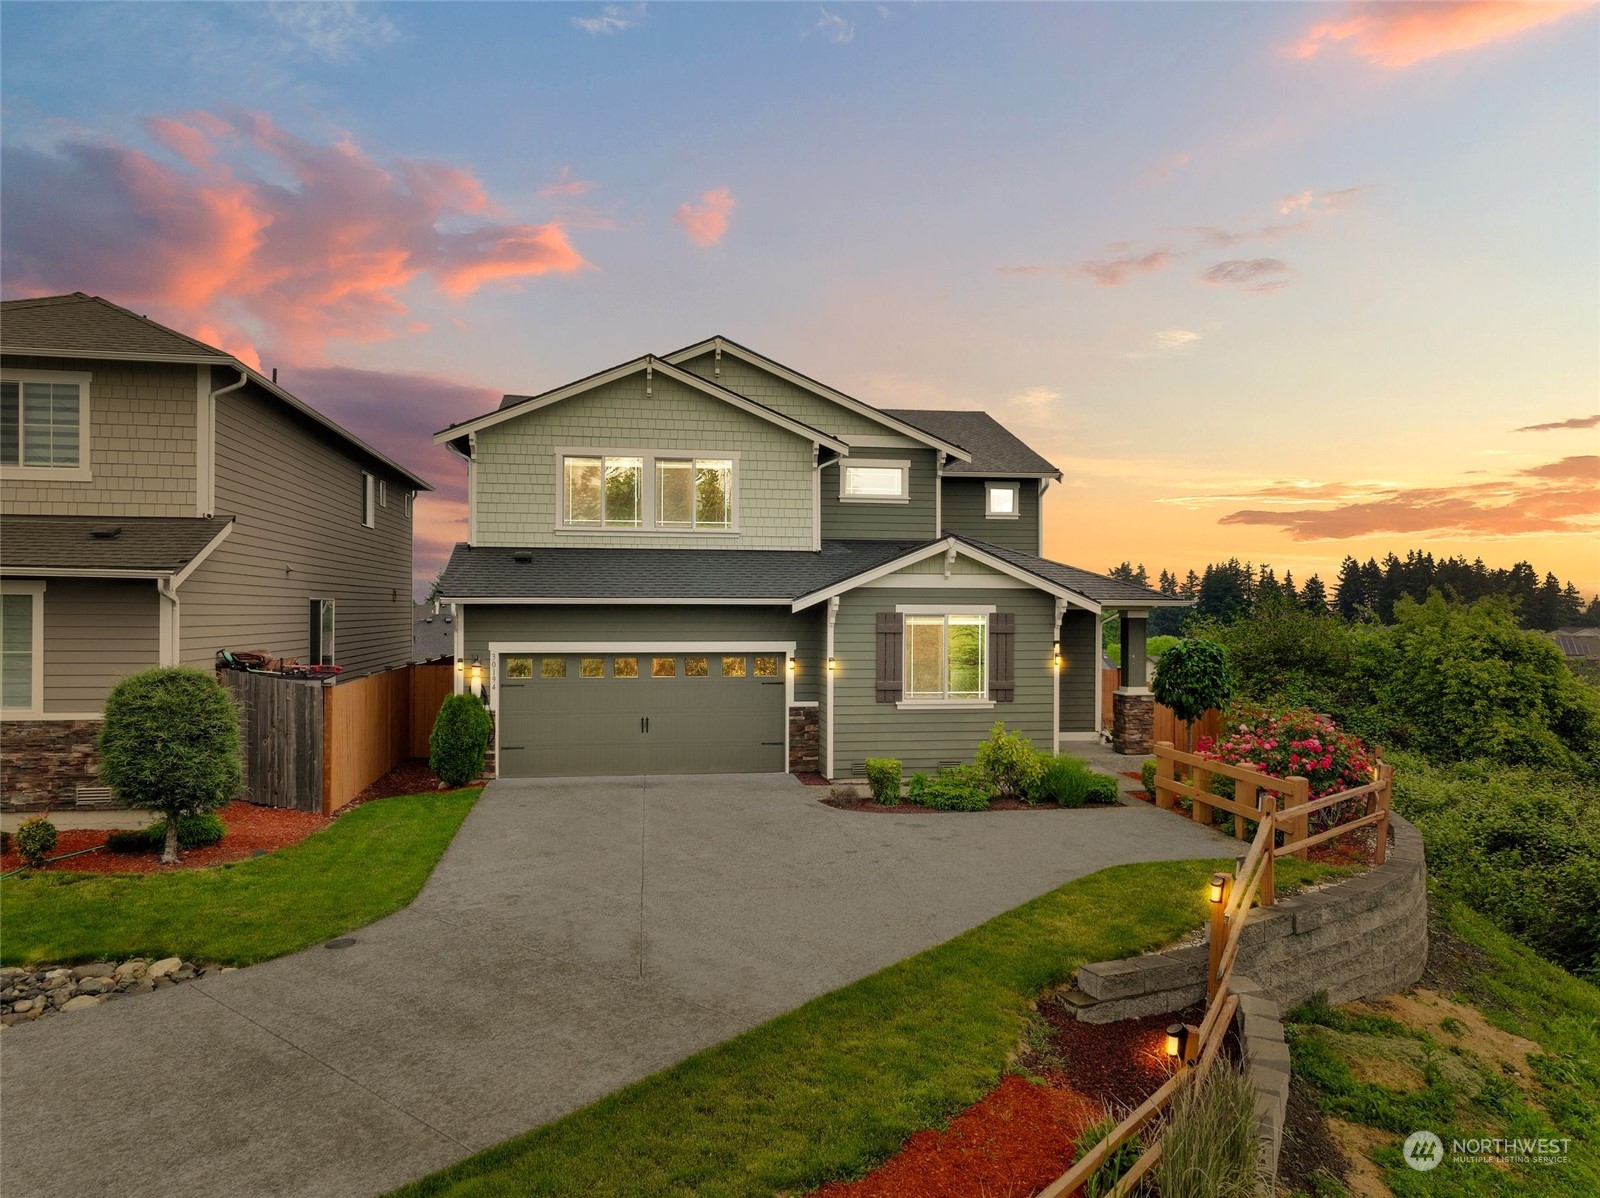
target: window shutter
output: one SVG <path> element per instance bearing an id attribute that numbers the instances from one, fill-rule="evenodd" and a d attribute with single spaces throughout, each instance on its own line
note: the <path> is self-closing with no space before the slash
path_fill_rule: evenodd
<path id="1" fill-rule="evenodd" d="M 1015 698 L 1015 618 L 1012 612 L 996 612 L 989 616 L 989 697 L 996 702 L 1012 702 Z"/>
<path id="2" fill-rule="evenodd" d="M 903 617 L 899 612 L 885 611 L 876 613 L 876 702 L 899 702 L 903 695 Z"/>

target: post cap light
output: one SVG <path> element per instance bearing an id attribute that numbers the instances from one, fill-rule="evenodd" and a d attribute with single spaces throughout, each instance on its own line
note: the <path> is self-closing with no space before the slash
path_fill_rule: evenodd
<path id="1" fill-rule="evenodd" d="M 1209 901 L 1214 904 L 1221 903 L 1227 882 L 1226 875 L 1219 873 L 1212 875 L 1209 887 Z"/>
<path id="2" fill-rule="evenodd" d="M 483 674 L 482 666 L 477 658 L 472 661 L 470 677 L 473 684 L 477 685 L 481 683 Z"/>
<path id="3" fill-rule="evenodd" d="M 1185 1029 L 1183 1024 L 1177 1023 L 1168 1026 L 1165 1037 L 1165 1053 L 1168 1058 L 1177 1059 L 1182 1054 Z"/>

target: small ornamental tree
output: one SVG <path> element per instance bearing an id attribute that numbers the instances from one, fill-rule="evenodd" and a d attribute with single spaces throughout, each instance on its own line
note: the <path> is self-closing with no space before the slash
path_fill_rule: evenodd
<path id="1" fill-rule="evenodd" d="M 1158 661 L 1153 682 L 1153 692 L 1157 701 L 1170 708 L 1177 717 L 1188 724 L 1187 750 L 1193 752 L 1196 722 L 1210 709 L 1226 707 L 1233 695 L 1233 688 L 1222 647 L 1212 642 L 1191 636 L 1167 648 Z"/>
<path id="2" fill-rule="evenodd" d="M 209 673 L 185 667 L 150 669 L 124 678 L 107 697 L 98 745 L 101 757 L 100 776 L 129 806 L 157 811 L 167 819 L 161 863 L 174 864 L 178 859 L 178 817 L 216 810 L 235 798 L 243 782 L 238 717 L 231 695 Z"/>
<path id="3" fill-rule="evenodd" d="M 449 787 L 462 787 L 475 780 L 482 772 L 493 721 L 476 694 L 461 693 L 447 696 L 442 704 L 430 737 L 430 769 Z"/>

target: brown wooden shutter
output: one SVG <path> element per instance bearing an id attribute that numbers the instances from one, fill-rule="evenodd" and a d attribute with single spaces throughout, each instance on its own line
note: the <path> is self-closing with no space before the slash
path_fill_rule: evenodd
<path id="1" fill-rule="evenodd" d="M 1012 702 L 1015 698 L 1015 618 L 1013 613 L 997 612 L 989 615 L 989 697 L 996 702 Z"/>
<path id="2" fill-rule="evenodd" d="M 899 702 L 903 696 L 903 617 L 899 612 L 884 611 L 876 613 L 876 702 Z"/>

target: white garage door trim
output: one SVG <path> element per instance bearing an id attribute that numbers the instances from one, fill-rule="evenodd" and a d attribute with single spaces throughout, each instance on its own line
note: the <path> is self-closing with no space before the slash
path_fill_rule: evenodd
<path id="1" fill-rule="evenodd" d="M 785 698 L 783 772 L 788 772 L 789 754 L 789 729 L 788 708 L 794 706 L 794 684 L 797 641 L 666 641 L 643 638 L 617 641 L 490 641 L 489 646 L 489 710 L 498 712 L 499 658 L 502 654 L 550 653 L 555 654 L 604 654 L 653 652 L 679 654 L 781 652 L 785 659 L 781 668 L 785 687 Z M 495 745 L 495 778 L 500 776 L 500 719 L 494 721 Z"/>

